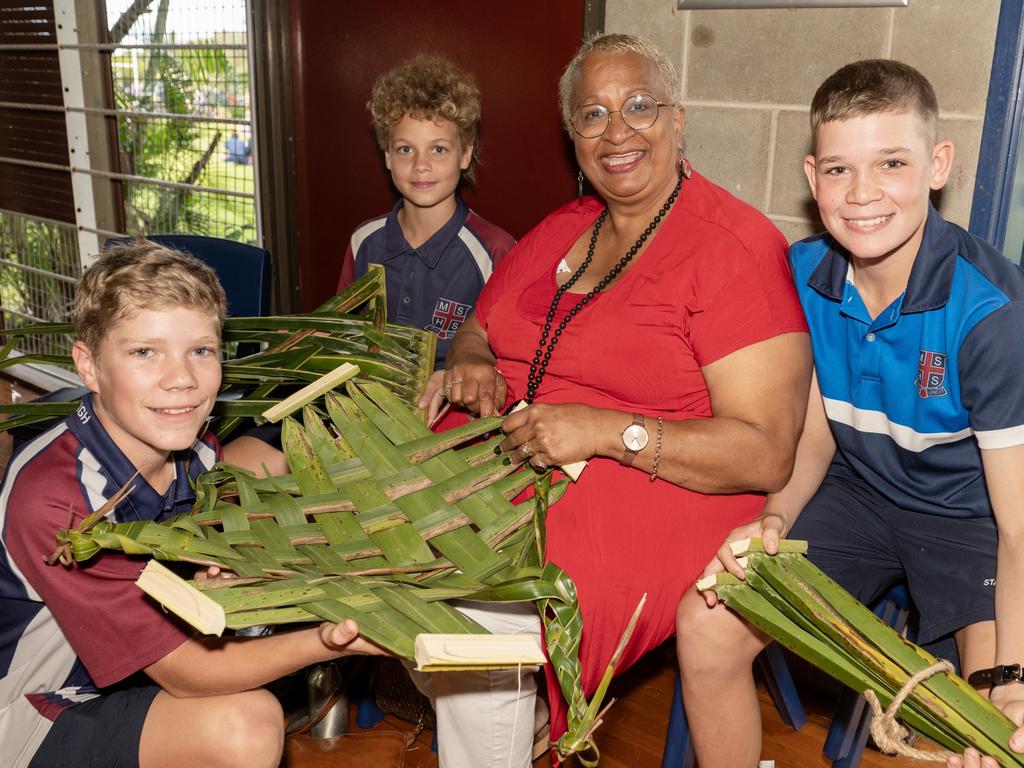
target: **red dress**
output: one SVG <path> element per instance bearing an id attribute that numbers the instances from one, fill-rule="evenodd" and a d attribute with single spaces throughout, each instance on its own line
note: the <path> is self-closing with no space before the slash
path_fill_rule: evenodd
<path id="1" fill-rule="evenodd" d="M 558 342 L 535 400 L 547 403 L 578 403 L 645 415 L 650 426 L 658 415 L 672 421 L 712 417 L 711 404 L 700 368 L 748 345 L 806 327 L 785 259 L 786 241 L 764 216 L 694 172 L 649 247 L 621 279 L 577 314 Z M 647 603 L 620 666 L 620 672 L 674 633 L 677 604 L 732 528 L 756 518 L 765 500 L 758 494 L 704 495 L 659 479 L 652 483 L 647 473 L 598 456 L 551 510 L 547 522 L 547 558 L 565 570 L 576 583 L 584 622 L 580 653 L 585 693 L 591 696 L 638 601 L 647 592 Z M 525 396 L 527 373 L 556 287 L 555 268 L 581 234 L 590 230 L 603 205 L 592 197 L 559 208 L 529 233 L 504 260 L 480 295 L 476 311 L 510 389 L 510 402 Z M 565 710 L 556 678 L 547 665 L 554 739 L 566 729 Z M 565 293 L 555 323 L 580 299 L 579 294 Z"/>

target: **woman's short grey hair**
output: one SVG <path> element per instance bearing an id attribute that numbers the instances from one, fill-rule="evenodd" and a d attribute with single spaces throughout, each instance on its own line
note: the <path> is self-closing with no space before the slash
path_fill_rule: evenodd
<path id="1" fill-rule="evenodd" d="M 571 102 L 575 82 L 583 62 L 589 55 L 596 54 L 635 53 L 648 59 L 656 65 L 666 86 L 668 98 L 675 100 L 678 88 L 678 75 L 675 68 L 665 54 L 652 42 L 634 35 L 613 33 L 599 35 L 584 41 L 564 71 L 559 82 L 559 94 L 563 125 L 571 135 L 571 119 L 575 106 Z"/>

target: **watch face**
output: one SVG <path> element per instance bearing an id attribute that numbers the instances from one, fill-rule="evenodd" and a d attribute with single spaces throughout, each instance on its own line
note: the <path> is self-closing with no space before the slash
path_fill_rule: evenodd
<path id="1" fill-rule="evenodd" d="M 642 426 L 636 424 L 632 424 L 625 429 L 622 434 L 623 443 L 628 451 L 638 452 L 645 448 L 649 440 L 649 436 L 647 430 Z"/>

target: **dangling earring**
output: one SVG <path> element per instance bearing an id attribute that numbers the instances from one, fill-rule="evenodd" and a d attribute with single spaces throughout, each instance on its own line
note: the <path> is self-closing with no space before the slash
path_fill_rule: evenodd
<path id="1" fill-rule="evenodd" d="M 680 150 L 679 168 L 679 172 L 681 176 L 687 179 L 691 179 L 692 169 L 686 157 L 682 155 L 682 150 Z"/>
<path id="2" fill-rule="evenodd" d="M 577 177 L 577 193 L 578 199 L 582 198 L 583 194 L 583 190 L 584 176 L 581 169 L 579 169 Z"/>

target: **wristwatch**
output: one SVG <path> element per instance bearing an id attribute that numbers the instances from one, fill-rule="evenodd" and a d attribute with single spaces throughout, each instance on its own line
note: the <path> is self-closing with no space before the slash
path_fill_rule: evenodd
<path id="1" fill-rule="evenodd" d="M 622 431 L 621 436 L 625 452 L 619 463 L 625 466 L 631 466 L 637 454 L 646 447 L 649 441 L 649 435 L 644 425 L 644 416 L 639 414 L 632 414 L 633 422 Z"/>
<path id="2" fill-rule="evenodd" d="M 999 665 L 989 668 L 975 671 L 968 677 L 968 683 L 973 686 L 978 687 L 1000 686 L 1012 682 L 1024 682 L 1021 664 L 1016 664 L 1010 665 Z"/>

